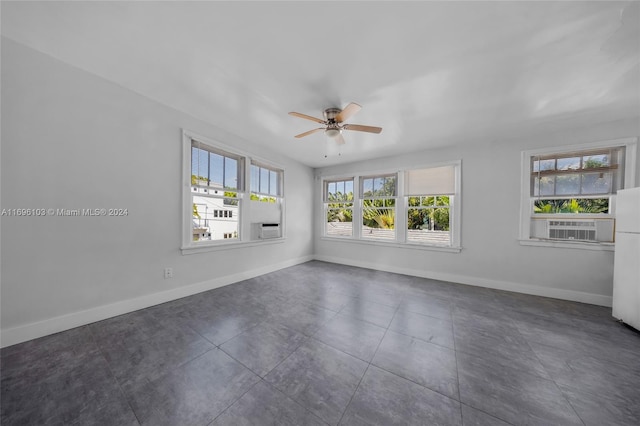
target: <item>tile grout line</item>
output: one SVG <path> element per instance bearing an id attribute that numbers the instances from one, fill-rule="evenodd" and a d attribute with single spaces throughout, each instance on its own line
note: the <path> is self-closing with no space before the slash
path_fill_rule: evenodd
<path id="1" fill-rule="evenodd" d="M 461 397 L 460 388 L 461 388 L 459 374 L 459 370 L 458 351 L 456 347 L 454 350 L 454 354 L 456 362 L 456 373 L 458 381 L 458 392 L 460 408 L 462 423 L 464 425 L 463 405 L 467 406 L 506 423 L 510 425 L 514 425 L 512 423 L 500 418 L 481 409 L 472 406 L 462 401 Z M 453 311 L 451 311 L 452 321 L 452 325 L 454 336 L 454 348 L 455 346 L 455 321 L 453 321 Z M 473 356 L 475 355 L 469 354 L 467 354 Z"/>
<path id="2" fill-rule="evenodd" d="M 456 367 L 456 376 L 458 392 L 458 398 L 460 409 L 460 413 L 462 424 L 464 424 L 464 418 L 462 406 L 463 404 L 461 397 L 461 393 L 460 388 L 461 388 L 460 381 L 459 367 L 458 358 L 458 352 L 456 343 L 456 339 L 455 324 L 453 320 L 453 313 L 451 308 L 450 310 L 451 322 L 453 338 L 454 352 L 454 356 Z"/>
<path id="3" fill-rule="evenodd" d="M 375 350 L 362 375 L 355 389 L 343 411 L 337 424 L 340 425 L 352 402 L 355 396 L 358 391 L 363 380 L 367 373 L 378 350 L 388 331 L 390 326 L 398 311 L 400 307 L 400 304 L 398 304 L 391 319 L 389 323 L 385 329 L 385 332 L 379 342 Z"/>
<path id="4" fill-rule="evenodd" d="M 537 353 L 533 349 L 530 344 L 529 340 L 521 333 L 519 328 L 516 326 L 515 328 L 517 332 L 523 339 L 526 343 L 529 348 L 542 367 L 548 374 L 550 379 L 548 380 L 552 381 L 561 394 L 565 400 L 569 405 L 575 414 L 582 424 L 586 426 L 586 424 L 575 408 L 574 406 L 566 395 L 566 394 L 553 377 L 553 376 L 547 369 L 540 359 Z"/>
<path id="5" fill-rule="evenodd" d="M 98 343 L 95 335 L 91 327 L 91 323 L 87 327 L 90 334 L 94 343 L 106 365 L 110 375 L 118 388 L 122 397 L 126 402 L 137 421 L 140 426 L 142 423 L 136 412 L 131 404 L 130 400 L 126 394 L 119 381 L 116 377 L 102 349 Z"/>
<path id="6" fill-rule="evenodd" d="M 233 407 L 253 389 L 258 383 L 262 382 L 275 392 L 277 392 L 303 409 L 325 424 L 326 422 L 308 409 L 300 402 L 281 391 L 269 382 L 229 354 L 221 347 L 227 342 L 260 325 L 267 321 L 262 319 L 258 324 L 243 330 L 234 336 L 218 345 L 211 341 L 187 324 L 185 324 L 186 330 L 190 330 L 194 332 L 196 336 L 200 336 L 203 340 L 201 346 L 206 346 L 205 342 L 209 343 L 212 347 L 204 348 L 204 352 L 181 363 L 173 365 L 166 373 L 154 380 L 165 380 L 168 376 L 181 373 L 179 371 L 192 362 L 207 354 L 211 354 L 211 349 L 217 349 L 232 359 L 257 376 L 258 380 L 239 396 L 231 402 L 217 415 L 207 425 L 212 425 L 221 416 L 226 413 Z M 460 411 L 462 417 L 464 406 L 469 410 L 475 410 L 485 415 L 495 419 L 495 421 L 501 420 L 508 424 L 513 424 L 483 410 L 474 407 L 461 401 L 461 393 L 460 378 L 466 376 L 462 375 L 459 367 L 465 365 L 464 360 L 466 356 L 475 357 L 482 359 L 491 360 L 485 351 L 482 356 L 476 355 L 472 352 L 464 350 L 466 342 L 464 338 L 464 332 L 456 343 L 456 334 L 462 333 L 466 327 L 466 323 L 458 324 L 461 326 L 457 328 L 453 321 L 454 315 L 450 310 L 453 338 L 453 347 L 456 370 L 456 374 L 458 385 L 458 401 L 460 405 Z M 565 392 L 560 384 L 566 382 L 561 376 L 553 377 L 540 360 L 547 358 L 543 356 L 545 352 L 534 352 L 531 345 L 539 345 L 546 347 L 557 349 L 563 349 L 549 344 L 536 342 L 535 336 L 531 336 L 528 340 L 524 335 L 528 328 L 524 327 L 527 323 L 523 323 L 522 326 L 516 326 L 515 329 L 518 335 L 522 337 L 528 348 L 532 351 L 535 358 L 540 364 L 543 369 L 542 371 L 550 375 L 547 377 L 542 377 L 537 374 L 528 373 L 533 377 L 537 377 L 544 380 L 550 381 L 561 393 L 562 399 L 566 401 L 582 424 L 586 424 L 584 420 L 581 418 L 576 409 L 569 399 L 572 390 L 577 383 L 573 381 L 567 382 L 570 383 L 561 385 L 568 390 Z M 379 341 L 369 361 L 361 360 L 367 364 L 361 377 L 355 389 L 341 415 L 338 421 L 339 424 L 347 420 L 345 416 L 354 400 L 371 365 L 394 376 L 401 378 L 409 382 L 414 383 L 422 388 L 441 395 L 447 398 L 454 399 L 450 397 L 414 381 L 377 366 L 373 362 L 385 338 L 389 331 L 397 333 L 399 332 L 390 329 L 393 322 L 398 316 L 399 310 L 403 305 L 403 301 L 408 299 L 402 298 L 400 303 L 396 306 L 390 322 L 384 327 L 368 321 L 353 317 L 349 317 L 384 329 L 383 335 Z M 109 340 L 99 340 L 100 332 L 100 328 L 92 328 L 91 324 L 87 324 L 90 339 L 92 344 L 99 351 L 95 355 L 100 357 L 105 363 L 110 379 L 114 381 L 122 398 L 124 398 L 138 424 L 142 424 L 131 404 L 136 402 L 136 398 L 129 399 L 126 394 L 123 387 L 114 373 L 114 371 L 118 371 L 119 364 L 112 358 L 113 366 L 108 360 L 110 353 Z M 361 359 L 358 357 L 350 354 L 317 339 L 318 332 L 330 321 L 337 317 L 345 306 L 343 304 L 337 312 L 322 306 L 312 303 L 310 304 L 333 312 L 331 318 L 323 322 L 321 326 L 309 334 L 299 333 L 304 337 L 298 345 L 281 361 L 276 364 L 276 366 L 264 374 L 265 377 L 278 367 L 300 349 L 302 345 L 319 342 L 328 346 L 355 359 Z M 137 334 L 142 333 L 139 340 L 137 337 L 132 343 L 134 345 L 139 345 L 139 343 L 148 340 L 145 338 L 147 327 L 146 322 L 134 322 L 135 326 L 132 330 Z M 408 334 L 398 333 L 422 342 L 429 343 L 439 346 L 437 343 L 426 341 Z M 151 312 L 151 318 L 163 319 L 163 317 L 160 312 Z M 168 329 L 173 328 L 172 324 L 168 322 L 162 324 L 162 329 Z M 188 348 L 189 346 L 183 338 L 183 343 L 177 346 L 178 350 L 181 347 Z M 110 340 L 117 341 L 115 338 L 120 337 L 116 332 L 115 336 L 112 332 Z M 511 368 L 517 368 L 517 365 L 510 362 L 505 364 Z M 524 308 L 514 308 L 513 311 L 525 313 Z M 593 358 L 594 361 L 599 361 L 603 358 L 599 356 L 594 357 L 590 355 L 589 358 Z M 442 318 L 433 317 L 416 312 L 415 313 L 423 316 L 442 320 Z M 373 304 L 378 303 L 365 299 L 357 298 L 365 302 Z M 386 283 L 379 284 L 397 285 L 401 283 L 392 282 Z M 412 297 L 401 289 L 400 294 L 404 294 L 408 297 Z M 113 388 L 112 395 L 117 396 L 118 392 Z M 564 412 L 569 416 L 571 411 L 567 408 Z M 554 355 L 553 359 L 563 360 L 563 357 L 557 357 Z M 585 330 L 589 331 L 588 324 L 584 324 Z M 375 290 L 375 288 L 367 288 L 362 291 Z M 127 384 L 126 376 L 123 377 L 123 383 Z M 538 315 L 542 316 L 546 311 L 541 311 Z M 463 346 L 459 349 L 457 347 L 457 342 Z M 123 414 L 127 414 L 123 404 Z M 102 406 L 98 406 L 98 411 L 102 411 Z M 440 346 L 449 350 L 452 348 L 444 346 Z M 72 421 L 73 424 L 77 424 L 77 419 Z M 604 398 L 599 398 L 598 401 L 603 402 Z M 521 420 L 517 418 L 512 420 L 514 422 Z M 492 406 L 486 406 L 487 409 L 492 409 Z M 465 418 L 461 417 L 464 425 Z M 432 296 L 435 298 L 442 298 L 438 296 Z M 338 283 L 340 277 L 336 277 Z M 482 403 L 478 404 L 482 406 L 486 405 Z M 346 295 L 351 299 L 353 296 Z M 98 344 L 99 341 L 103 343 L 102 345 Z M 522 349 L 527 350 L 523 345 Z M 409 385 L 405 383 L 405 388 Z M 140 412 L 144 415 L 144 410 Z M 485 315 L 489 316 L 488 311 Z M 602 330 L 599 327 L 597 331 Z M 141 405 L 143 408 L 147 405 Z M 525 414 L 530 411 L 524 411 Z M 259 315 L 256 319 L 260 319 Z"/>
<path id="7" fill-rule="evenodd" d="M 221 416 L 240 400 L 245 395 L 253 389 L 256 385 L 262 381 L 262 377 L 261 379 L 259 375 L 259 380 L 258 380 L 244 392 L 237 398 L 234 400 L 209 422 L 207 425 L 208 426 L 212 424 Z"/>

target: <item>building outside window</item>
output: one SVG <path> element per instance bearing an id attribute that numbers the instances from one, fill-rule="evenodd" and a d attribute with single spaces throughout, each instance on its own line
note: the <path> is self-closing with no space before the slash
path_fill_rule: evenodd
<path id="1" fill-rule="evenodd" d="M 216 250 L 220 247 L 270 240 L 276 242 L 285 238 L 284 169 L 253 157 L 249 154 L 183 129 L 183 199 L 182 250 L 185 254 L 211 250 Z M 279 231 L 269 233 L 268 238 L 260 230 L 266 224 Z"/>
<path id="2" fill-rule="evenodd" d="M 191 188 L 192 210 L 192 242 L 211 241 L 238 238 L 240 232 L 238 219 L 241 202 L 239 194 L 242 189 L 242 178 L 244 171 L 244 158 L 212 147 L 193 139 L 191 149 Z M 232 214 L 235 209 L 236 215 Z"/>

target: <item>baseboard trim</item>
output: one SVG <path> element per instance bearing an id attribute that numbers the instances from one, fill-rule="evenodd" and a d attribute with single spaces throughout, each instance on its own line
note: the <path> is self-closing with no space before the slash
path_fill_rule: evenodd
<path id="1" fill-rule="evenodd" d="M 312 254 L 271 265 L 188 285 L 170 290 L 147 295 L 81 311 L 3 330 L 0 331 L 0 347 L 5 347 L 70 329 L 167 302 L 231 284 L 306 262 L 315 259 Z"/>
<path id="2" fill-rule="evenodd" d="M 397 267 L 393 266 L 347 259 L 322 255 L 316 255 L 313 259 L 321 261 L 395 273 L 462 284 L 533 295 L 579 302 L 608 307 L 612 307 L 612 297 L 608 296 L 576 291 L 536 286 L 532 285 L 474 277 L 462 275 Z"/>

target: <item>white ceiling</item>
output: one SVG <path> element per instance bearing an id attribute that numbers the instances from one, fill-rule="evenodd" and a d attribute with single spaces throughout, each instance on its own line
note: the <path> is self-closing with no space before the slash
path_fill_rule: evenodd
<path id="1" fill-rule="evenodd" d="M 453 145 L 508 138 L 520 134 L 569 129 L 600 121 L 640 117 L 640 11 L 638 2 L 552 2 L 141 2 L 1 2 L 2 35 L 147 96 L 312 167 L 317 167 Z M 291 110 L 322 118 L 322 109 L 333 106 L 343 107 L 352 100 L 364 108 L 347 122 L 384 127 L 381 135 L 345 132 L 346 145 L 339 147 L 320 133 L 299 140 L 292 135 L 317 127 L 315 123 L 286 115 Z"/>

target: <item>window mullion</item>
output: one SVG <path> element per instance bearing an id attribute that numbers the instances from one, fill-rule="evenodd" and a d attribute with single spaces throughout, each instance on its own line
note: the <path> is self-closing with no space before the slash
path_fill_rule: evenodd
<path id="1" fill-rule="evenodd" d="M 354 177 L 354 196 L 353 229 L 353 235 L 355 239 L 362 239 L 363 216 L 363 201 L 361 196 L 362 192 L 362 177 L 358 176 L 359 177 Z"/>
<path id="2" fill-rule="evenodd" d="M 395 209 L 395 232 L 396 230 L 395 238 L 398 243 L 406 243 L 407 214 L 407 208 L 406 210 L 407 201 L 405 196 L 404 198 L 404 190 L 405 186 L 404 173 L 398 172 L 396 180 Z"/>

